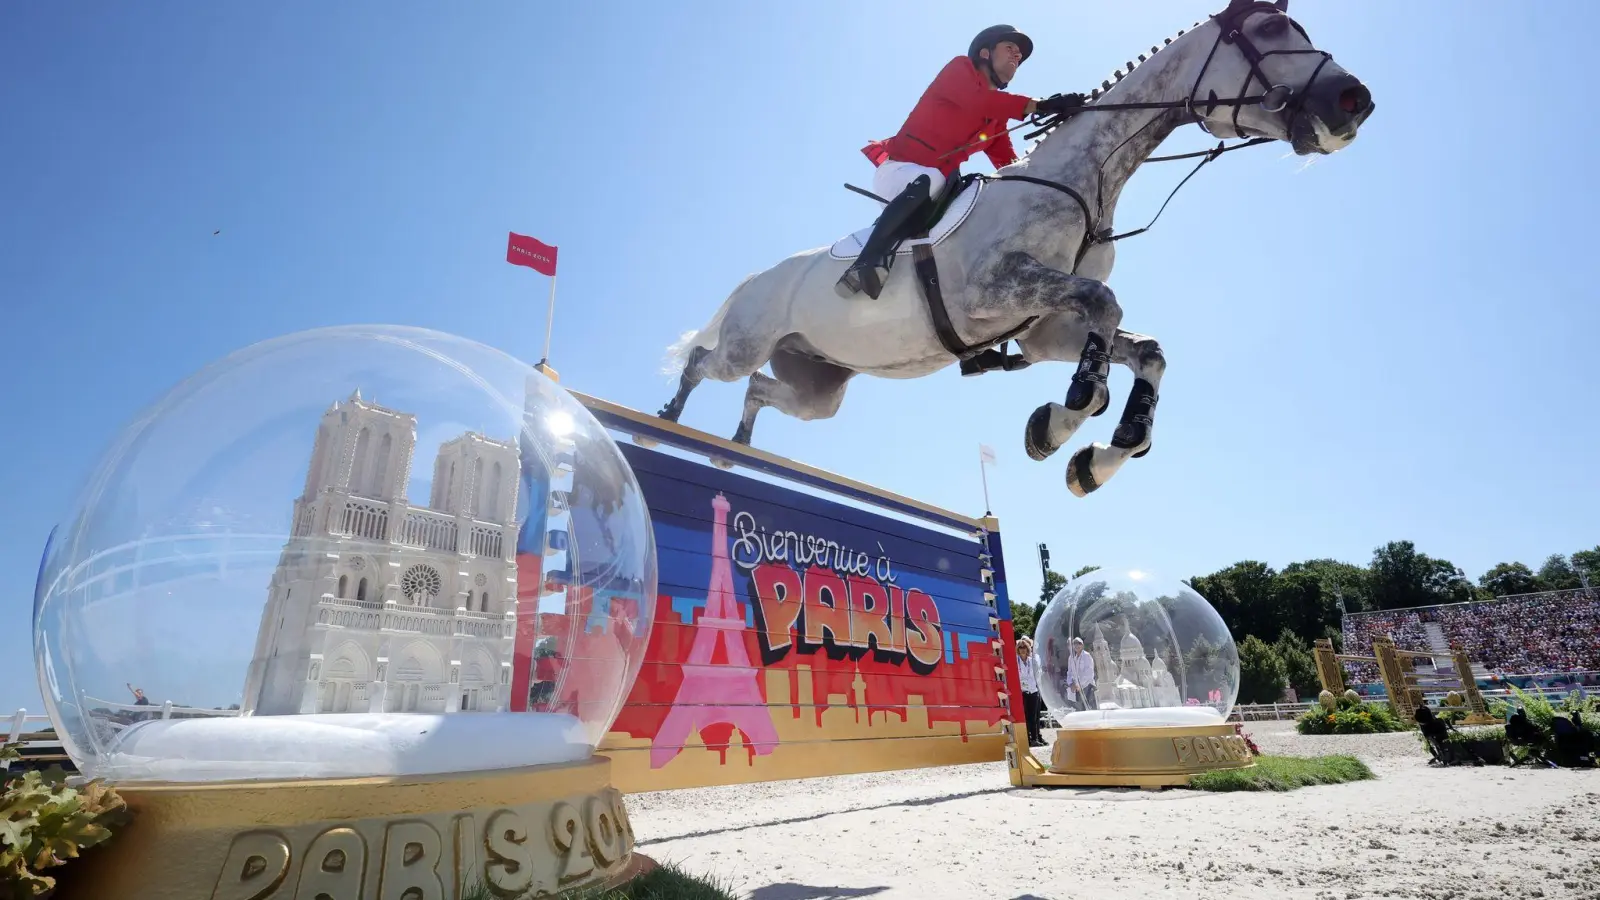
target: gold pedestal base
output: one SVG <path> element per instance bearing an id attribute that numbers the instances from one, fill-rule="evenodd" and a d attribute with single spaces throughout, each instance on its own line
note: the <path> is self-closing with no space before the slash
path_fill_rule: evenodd
<path id="1" fill-rule="evenodd" d="M 1030 753 L 1008 747 L 1008 755 L 1013 755 L 1014 783 L 1030 786 L 1081 786 L 1158 788 L 1187 785 L 1191 776 L 1208 771 L 1251 767 L 1255 764 L 1247 744 L 1228 723 L 1214 725 L 1057 730 L 1050 767 L 1046 770 Z M 1027 747 L 1025 726 L 1014 725 L 1018 749 Z"/>
<path id="2" fill-rule="evenodd" d="M 649 865 L 633 856 L 634 838 L 620 791 L 610 786 L 610 759 L 598 756 L 580 763 L 450 775 L 292 782 L 119 786 L 134 820 L 108 842 L 90 851 L 61 882 L 60 900 L 191 900 L 463 900 L 489 889 L 491 897 L 517 897 L 584 886 L 622 883 Z"/>

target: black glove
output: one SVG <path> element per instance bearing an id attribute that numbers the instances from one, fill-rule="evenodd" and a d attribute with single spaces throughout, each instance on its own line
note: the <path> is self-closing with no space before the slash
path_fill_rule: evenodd
<path id="1" fill-rule="evenodd" d="M 1058 94 L 1036 101 L 1035 109 L 1038 114 L 1061 114 L 1070 112 L 1083 106 L 1086 98 L 1081 94 L 1074 93 Z"/>

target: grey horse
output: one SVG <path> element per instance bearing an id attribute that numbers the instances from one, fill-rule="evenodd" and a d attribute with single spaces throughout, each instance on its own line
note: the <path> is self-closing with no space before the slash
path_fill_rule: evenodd
<path id="1" fill-rule="evenodd" d="M 1110 445 L 1094 443 L 1075 453 L 1067 468 L 1068 489 L 1081 497 L 1105 484 L 1128 459 L 1148 453 L 1165 359 L 1156 338 L 1121 329 L 1122 309 L 1107 283 L 1116 256 L 1112 224 L 1118 199 L 1129 177 L 1177 127 L 1194 122 L 1216 137 L 1288 142 L 1298 155 L 1332 153 L 1350 144 L 1374 107 L 1368 88 L 1311 43 L 1304 29 L 1287 14 L 1287 0 L 1272 3 L 1233 0 L 1228 7 L 1122 69 L 1078 111 L 1053 123 L 1026 156 L 965 189 L 980 191 L 958 227 L 932 247 L 945 311 L 956 335 L 970 348 L 987 347 L 1014 336 L 1024 365 L 1053 360 L 1077 364 L 1064 400 L 1039 406 L 1024 428 L 1024 449 L 1041 461 L 1063 446 L 1088 417 L 1102 414 L 1110 402 L 1106 379 L 1111 362 L 1130 367 L 1136 379 Z M 749 378 L 742 419 L 732 440 L 748 444 L 759 409 L 769 406 L 806 421 L 835 415 L 851 378 L 858 373 L 901 379 L 924 377 L 958 360 L 939 333 L 913 269 L 901 256 L 878 299 L 840 297 L 834 286 L 848 262 L 820 247 L 796 254 L 740 283 L 707 325 L 670 347 L 680 388 L 658 415 L 676 422 L 691 391 L 704 379 L 728 382 Z"/>

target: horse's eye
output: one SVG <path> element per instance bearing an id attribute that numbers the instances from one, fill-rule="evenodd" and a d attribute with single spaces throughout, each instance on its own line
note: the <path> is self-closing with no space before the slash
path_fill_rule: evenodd
<path id="1" fill-rule="evenodd" d="M 1287 32 L 1287 19 L 1280 15 L 1273 15 L 1265 20 L 1259 28 L 1258 32 L 1262 38 L 1280 38 Z"/>

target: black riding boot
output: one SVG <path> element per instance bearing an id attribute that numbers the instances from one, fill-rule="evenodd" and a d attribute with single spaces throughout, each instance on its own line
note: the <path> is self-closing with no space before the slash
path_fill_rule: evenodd
<path id="1" fill-rule="evenodd" d="M 874 224 L 874 229 L 860 254 L 838 281 L 836 288 L 840 295 L 847 298 L 857 292 L 864 292 L 874 299 L 878 299 L 889 270 L 890 251 L 897 241 L 902 230 L 924 206 L 929 201 L 931 182 L 928 176 L 922 175 L 913 180 L 902 192 L 890 201 Z"/>

